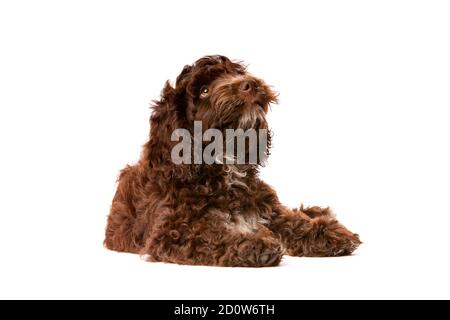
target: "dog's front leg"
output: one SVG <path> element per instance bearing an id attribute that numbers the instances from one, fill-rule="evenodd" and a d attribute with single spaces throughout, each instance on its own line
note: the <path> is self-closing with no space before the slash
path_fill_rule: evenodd
<path id="1" fill-rule="evenodd" d="M 265 267 L 278 265 L 284 253 L 283 246 L 270 230 L 262 226 L 256 230 L 250 230 L 246 226 L 232 223 L 223 217 L 227 215 L 214 210 L 214 214 L 207 214 L 199 219 L 189 219 L 180 212 L 171 214 L 177 221 L 169 223 L 163 218 L 154 229 L 150 232 L 150 236 L 140 254 L 149 255 L 152 260 L 182 264 L 239 267 Z"/>
<path id="2" fill-rule="evenodd" d="M 289 255 L 297 256 L 324 257 L 350 255 L 361 243 L 358 235 L 351 232 L 341 224 L 332 216 L 328 214 L 310 215 L 300 210 L 291 210 L 278 204 L 273 207 L 273 215 L 270 226 L 269 226 L 274 233 L 278 234 L 286 248 Z"/>
<path id="3" fill-rule="evenodd" d="M 262 181 L 259 181 L 257 193 L 262 217 L 268 220 L 267 227 L 280 238 L 289 255 L 298 256 L 320 257 L 350 255 L 361 243 L 358 235 L 353 233 L 339 223 L 328 208 L 313 207 L 305 208 L 301 207 L 298 209 L 291 210 L 280 204 L 276 193 L 272 188 Z M 267 214 L 267 208 L 270 208 L 271 213 Z"/>

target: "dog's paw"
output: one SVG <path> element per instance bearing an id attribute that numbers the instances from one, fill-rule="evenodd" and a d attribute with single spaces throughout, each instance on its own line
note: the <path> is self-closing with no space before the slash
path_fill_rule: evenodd
<path id="1" fill-rule="evenodd" d="M 359 246 L 362 242 L 360 240 L 359 235 L 351 232 L 336 220 L 327 218 L 317 218 L 312 220 L 313 228 L 312 227 L 313 235 L 311 245 L 311 253 L 320 256 L 343 256 L 352 254 Z"/>
<path id="2" fill-rule="evenodd" d="M 249 239 L 242 242 L 236 247 L 236 255 L 232 262 L 233 266 L 248 267 L 264 267 L 275 266 L 279 264 L 284 253 L 284 250 L 280 242 L 272 238 L 257 238 L 255 239 Z"/>
<path id="3" fill-rule="evenodd" d="M 359 246 L 362 243 L 359 238 L 359 235 L 351 232 L 342 225 L 334 218 L 326 216 L 323 216 L 311 219 L 309 226 L 301 237 L 289 244 L 289 254 L 295 256 L 320 257 L 326 257 L 343 256 L 352 254 Z"/>

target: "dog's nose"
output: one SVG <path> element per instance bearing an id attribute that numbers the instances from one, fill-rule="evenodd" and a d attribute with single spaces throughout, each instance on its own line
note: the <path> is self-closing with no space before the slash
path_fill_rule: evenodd
<path id="1" fill-rule="evenodd" d="M 254 90 L 255 86 L 255 85 L 254 81 L 249 80 L 245 80 L 241 82 L 239 86 L 239 90 L 242 92 L 248 93 Z"/>

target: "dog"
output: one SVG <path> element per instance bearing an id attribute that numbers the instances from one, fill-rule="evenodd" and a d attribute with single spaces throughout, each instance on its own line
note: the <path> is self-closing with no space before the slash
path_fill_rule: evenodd
<path id="1" fill-rule="evenodd" d="M 350 231 L 337 221 L 329 208 L 313 207 L 290 209 L 281 204 L 275 191 L 258 177 L 258 171 L 264 161 L 262 156 L 257 157 L 256 163 L 234 163 L 233 158 L 211 163 L 173 163 L 173 150 L 178 141 L 174 140 L 174 131 L 181 129 L 189 133 L 194 132 L 194 124 L 200 123 L 203 131 L 213 129 L 223 132 L 229 129 L 241 129 L 268 130 L 266 116 L 270 105 L 277 102 L 277 95 L 264 81 L 249 74 L 243 64 L 219 55 L 202 57 L 193 64 L 184 66 L 173 87 L 168 80 L 161 93 L 160 100 L 154 101 L 150 122 L 150 134 L 137 164 L 121 170 L 107 223 L 104 245 L 111 250 L 145 255 L 149 260 L 181 264 L 238 267 L 266 267 L 278 265 L 284 254 L 301 257 L 329 257 L 350 255 L 361 243 L 358 235 Z M 264 148 L 267 157 L 270 147 L 270 133 Z M 185 159 L 193 158 L 189 148 Z M 248 142 L 244 147 L 244 153 L 249 153 Z M 200 142 L 200 150 L 205 150 L 205 145 Z"/>

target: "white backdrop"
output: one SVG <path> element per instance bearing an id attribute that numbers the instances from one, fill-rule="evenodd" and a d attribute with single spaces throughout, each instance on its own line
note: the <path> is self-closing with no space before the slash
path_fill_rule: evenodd
<path id="1" fill-rule="evenodd" d="M 0 298 L 288 298 L 449 298 L 450 153 L 449 149 L 450 67 L 450 3 L 443 1 L 79 1 L 1 1 L 0 10 Z M 149 102 L 157 98 L 165 80 L 174 80 L 183 67 L 204 55 L 217 53 L 247 62 L 250 71 L 273 85 L 280 94 L 280 103 L 269 113 L 274 136 L 274 146 L 268 167 L 261 172 L 264 179 L 278 190 L 280 199 L 288 205 L 332 205 L 342 222 L 360 235 L 364 243 L 354 256 L 334 259 L 285 258 L 281 267 L 265 269 L 231 269 L 182 266 L 143 262 L 138 256 L 109 252 L 102 247 L 103 232 L 119 169 L 136 160 L 148 134 Z"/>

